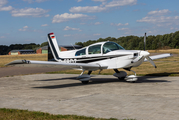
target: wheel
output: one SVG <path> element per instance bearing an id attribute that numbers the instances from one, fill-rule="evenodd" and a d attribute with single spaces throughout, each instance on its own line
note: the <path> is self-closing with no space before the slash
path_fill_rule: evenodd
<path id="1" fill-rule="evenodd" d="M 84 84 L 88 84 L 90 82 L 88 81 L 80 81 Z"/>
<path id="2" fill-rule="evenodd" d="M 124 77 L 118 77 L 119 80 L 124 80 L 126 78 Z"/>

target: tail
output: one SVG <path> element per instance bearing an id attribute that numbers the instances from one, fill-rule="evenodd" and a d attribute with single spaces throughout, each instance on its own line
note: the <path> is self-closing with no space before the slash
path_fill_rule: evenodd
<path id="1" fill-rule="evenodd" d="M 53 56 L 55 60 L 55 61 L 59 61 L 61 59 L 60 56 L 60 52 L 59 47 L 57 43 L 56 37 L 55 37 L 54 33 L 49 33 L 47 39 L 48 37 L 48 43 Z M 49 58 L 48 57 L 48 59 L 49 59 Z"/>

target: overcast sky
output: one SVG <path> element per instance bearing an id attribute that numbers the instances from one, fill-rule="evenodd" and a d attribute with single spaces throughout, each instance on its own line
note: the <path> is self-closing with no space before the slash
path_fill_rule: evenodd
<path id="1" fill-rule="evenodd" d="M 99 38 L 114 37 L 118 38 L 119 37 L 131 35 L 143 36 L 146 31 L 148 36 L 149 35 L 167 34 L 179 30 L 179 0 L 0 0 L 0 45 L 20 44 L 33 43 L 40 44 L 47 41 L 47 33 L 54 32 L 58 40 L 58 44 L 63 45 L 75 44 L 75 42 L 84 42 L 90 40 L 96 40 Z"/>

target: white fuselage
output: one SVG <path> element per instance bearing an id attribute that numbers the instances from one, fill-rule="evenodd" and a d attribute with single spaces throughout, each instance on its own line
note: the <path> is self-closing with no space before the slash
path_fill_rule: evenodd
<path id="1" fill-rule="evenodd" d="M 141 50 L 123 50 L 125 49 L 111 51 L 107 53 L 104 54 L 102 49 L 103 45 L 107 42 L 102 42 L 100 43 L 94 44 L 92 45 L 97 45 L 101 44 L 101 52 L 98 54 L 89 54 L 89 46 L 85 48 L 83 48 L 79 50 L 64 51 L 59 53 L 60 59 L 61 57 L 62 62 L 69 63 L 79 63 L 98 64 L 102 66 L 108 66 L 107 69 L 127 68 L 132 67 L 136 67 L 140 65 L 144 60 L 140 54 L 141 52 Z M 85 49 L 85 53 L 87 54 L 83 55 L 75 56 L 75 54 L 79 51 L 83 49 Z"/>
<path id="2" fill-rule="evenodd" d="M 61 62 L 65 64 L 72 63 L 80 63 L 78 64 L 79 66 L 82 65 L 82 67 L 85 63 L 85 67 L 87 65 L 97 65 L 100 67 L 92 67 L 96 70 L 97 69 L 112 69 L 125 68 L 130 68 L 138 66 L 144 61 L 145 57 L 149 56 L 149 53 L 145 51 L 135 50 L 126 50 L 115 42 L 111 42 L 109 41 L 96 43 L 86 47 L 82 48 L 78 50 L 75 50 L 60 52 L 58 47 L 56 39 L 53 33 L 50 33 L 48 37 L 48 41 L 55 60 L 59 62 Z M 106 66 L 104 67 L 102 68 L 102 66 Z M 91 70 L 93 69 L 91 68 L 90 68 Z"/>

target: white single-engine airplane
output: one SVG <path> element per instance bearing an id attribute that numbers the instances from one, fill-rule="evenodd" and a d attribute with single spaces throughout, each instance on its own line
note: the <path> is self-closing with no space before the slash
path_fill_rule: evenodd
<path id="1" fill-rule="evenodd" d="M 54 65 L 58 65 L 71 66 L 78 69 L 82 70 L 82 73 L 76 78 L 86 85 L 89 81 L 91 72 L 96 70 L 100 70 L 99 73 L 104 69 L 112 69 L 115 71 L 114 76 L 120 79 L 124 79 L 127 81 L 133 82 L 137 81 L 137 77 L 135 72 L 131 70 L 132 67 L 136 67 L 140 65 L 145 61 L 149 61 L 156 69 L 156 66 L 152 60 L 157 59 L 169 57 L 172 55 L 168 53 L 166 54 L 157 55 L 149 57 L 150 53 L 146 51 L 145 50 L 146 33 L 144 37 L 144 51 L 140 50 L 126 50 L 115 42 L 111 42 L 109 41 L 96 43 L 80 49 L 76 50 L 66 51 L 60 52 L 59 49 L 54 33 L 49 33 L 48 36 L 48 40 L 49 46 L 52 52 L 55 61 L 43 61 L 23 60 L 16 60 L 6 65 L 25 64 L 37 64 Z M 124 71 L 118 71 L 118 68 L 122 68 L 126 70 L 131 71 L 135 73 L 135 75 L 126 76 L 128 74 Z M 88 74 L 84 74 L 83 75 L 84 71 L 88 71 Z"/>

